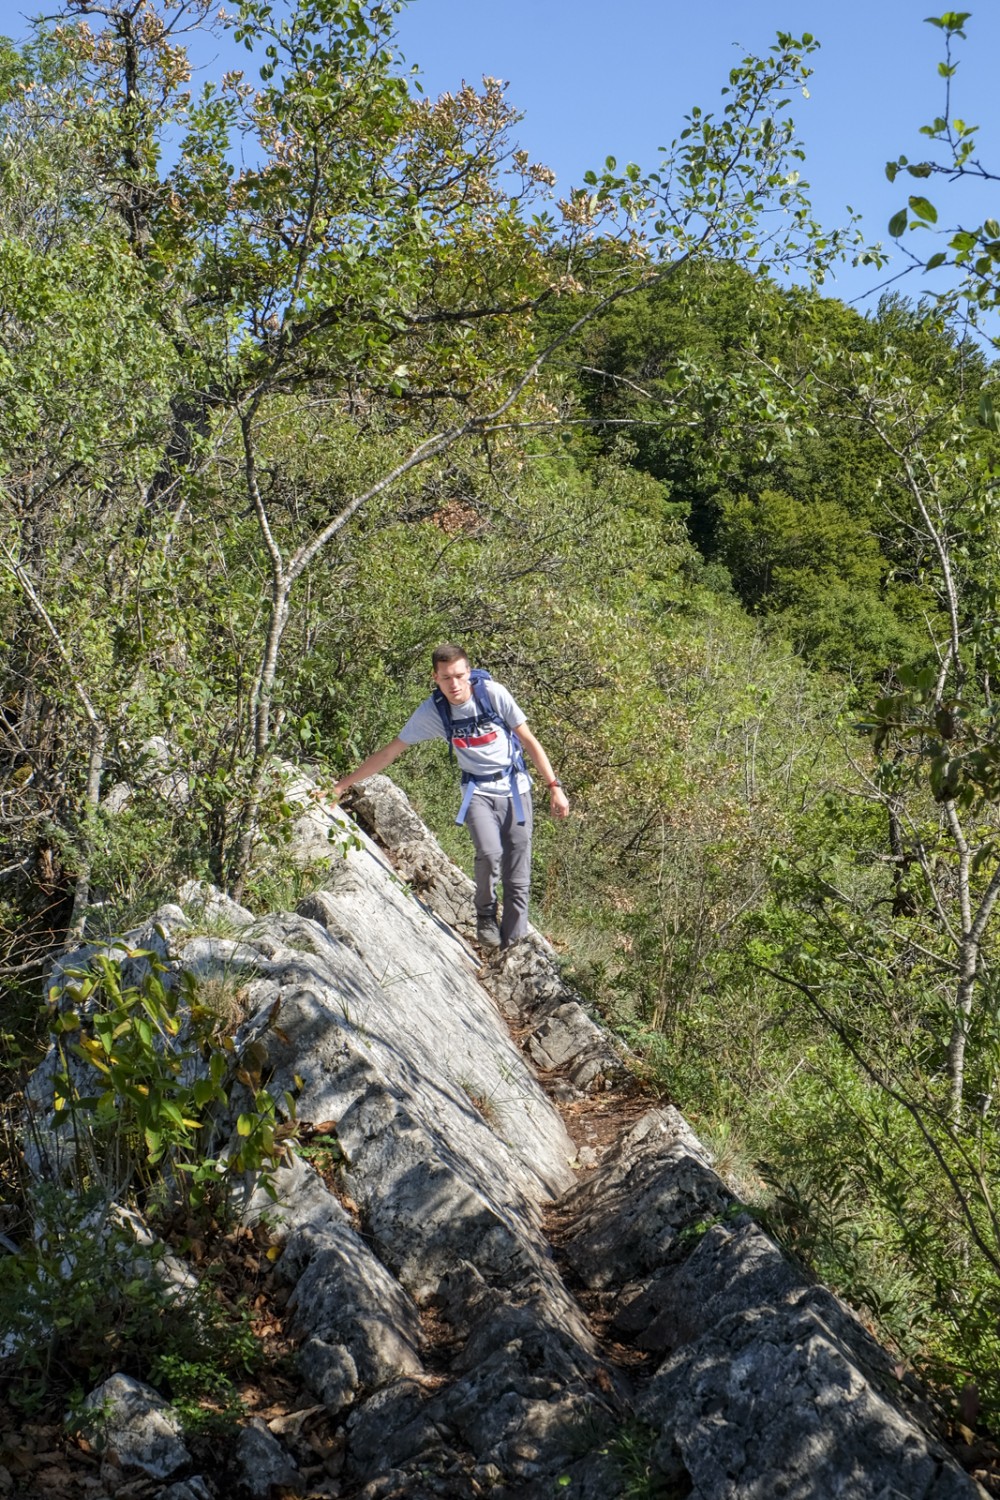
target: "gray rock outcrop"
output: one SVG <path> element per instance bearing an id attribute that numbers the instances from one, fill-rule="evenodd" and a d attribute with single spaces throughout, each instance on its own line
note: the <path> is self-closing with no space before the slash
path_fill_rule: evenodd
<path id="1" fill-rule="evenodd" d="M 128 1376 L 118 1374 L 112 1376 L 88 1396 L 84 1403 L 84 1411 L 89 1414 L 89 1431 L 107 1453 L 124 1469 L 138 1471 L 152 1479 L 167 1479 L 191 1463 L 191 1456 L 181 1438 L 181 1423 L 175 1413 L 154 1389 Z"/>
<path id="2" fill-rule="evenodd" d="M 288 788 L 303 807 L 293 845 L 303 864 L 326 864 L 322 887 L 291 912 L 247 921 L 202 887 L 184 892 L 186 906 L 158 913 L 164 963 L 207 977 L 238 971 L 249 1012 L 237 1042 L 252 1040 L 272 1096 L 293 1096 L 303 1146 L 274 1177 L 274 1195 L 247 1190 L 246 1219 L 267 1224 L 285 1287 L 302 1378 L 341 1444 L 334 1492 L 347 1500 L 488 1495 L 499 1500 L 567 1494 L 581 1500 L 611 1500 L 627 1491 L 620 1453 L 636 1446 L 661 1493 L 707 1500 L 763 1500 L 763 1496 L 965 1500 L 981 1492 L 936 1438 L 929 1410 L 895 1375 L 893 1362 L 845 1307 L 792 1266 L 715 1175 L 707 1152 L 675 1109 L 649 1109 L 583 1174 L 574 1165 L 581 1154 L 552 1099 L 592 1103 L 627 1080 L 627 1060 L 561 976 L 557 957 L 540 935 L 484 965 L 468 943 L 474 927 L 468 880 L 449 863 L 400 793 L 382 777 L 364 786 L 356 806 L 367 830 L 334 854 L 346 822 L 319 804 L 306 777 Z M 292 1484 L 295 1464 L 274 1430 L 246 1429 L 233 1494 L 252 1494 L 260 1470 Z M 234 935 L 198 931 L 212 912 Z M 585 1308 L 596 1311 L 609 1344 L 596 1336 Z M 626 1360 L 603 1351 L 630 1346 Z"/>

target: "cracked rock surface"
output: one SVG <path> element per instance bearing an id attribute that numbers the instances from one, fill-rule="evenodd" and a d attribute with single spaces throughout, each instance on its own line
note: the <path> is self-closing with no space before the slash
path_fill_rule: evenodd
<path id="1" fill-rule="evenodd" d="M 197 937 L 198 908 L 213 910 L 214 894 L 201 887 L 157 914 L 163 958 L 176 971 L 190 959 L 207 976 L 239 968 L 252 1008 L 241 1034 L 254 1040 L 271 1094 L 293 1093 L 299 1121 L 335 1133 L 344 1159 L 326 1175 L 297 1157 L 276 1175 L 276 1203 L 260 1191 L 247 1196 L 247 1220 L 264 1219 L 277 1252 L 303 1383 L 335 1428 L 343 1462 L 325 1494 L 345 1500 L 415 1500 L 422 1496 L 611 1500 L 628 1489 L 615 1442 L 627 1433 L 664 1494 L 708 1500 L 771 1500 L 775 1496 L 960 1500 L 982 1493 L 939 1442 L 919 1394 L 898 1385 L 891 1360 L 842 1303 L 798 1272 L 734 1199 L 677 1110 L 649 1108 L 585 1169 L 554 1099 L 586 1102 L 614 1092 L 628 1075 L 624 1056 L 561 978 L 557 957 L 539 934 L 484 966 L 472 948 L 471 883 L 448 862 L 399 791 L 381 776 L 363 786 L 355 806 L 366 830 L 344 854 L 329 854 L 344 818 L 321 807 L 301 775 L 288 790 L 303 808 L 294 844 L 302 863 L 329 860 L 321 888 L 291 912 L 260 919 L 225 908 L 238 938 Z M 241 1440 L 241 1469 L 189 1477 L 180 1458 L 162 1479 L 210 1497 L 252 1495 L 264 1471 L 294 1490 L 294 1466 L 285 1443 L 250 1426 Z M 599 1339 L 585 1308 L 602 1308 Z M 523 1053 L 510 1038 L 509 1021 L 525 1039 Z"/>

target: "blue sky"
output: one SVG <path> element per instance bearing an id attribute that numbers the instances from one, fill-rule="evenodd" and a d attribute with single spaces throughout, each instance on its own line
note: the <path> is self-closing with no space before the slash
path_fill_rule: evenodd
<path id="1" fill-rule="evenodd" d="M 923 20 L 946 9 L 930 0 L 702 0 L 700 5 L 673 0 L 414 0 L 400 20 L 400 41 L 409 61 L 420 65 L 425 89 L 435 93 L 490 74 L 509 82 L 508 97 L 524 114 L 519 136 L 532 157 L 554 168 L 563 191 L 608 154 L 652 167 L 658 146 L 675 138 L 691 105 L 717 110 L 729 70 L 747 53 L 767 51 L 778 30 L 812 33 L 823 44 L 814 59 L 809 98 L 798 101 L 793 114 L 808 151 L 806 173 L 822 223 L 844 223 L 847 204 L 862 214 L 868 239 L 888 241 L 887 221 L 922 184 L 888 184 L 884 162 L 905 152 L 914 162 L 923 154 L 919 127 L 941 112 L 944 96 L 936 65 L 943 54 L 941 31 Z M 980 125 L 984 160 L 1000 171 L 996 70 L 1000 52 L 1000 5 L 994 0 L 973 3 L 953 92 L 961 116 Z M 930 196 L 956 221 L 979 222 L 992 211 L 1000 218 L 1000 181 L 994 191 L 934 183 Z M 845 269 L 828 290 L 849 300 L 860 298 L 887 273 Z M 920 285 L 910 278 L 902 288 L 915 297 Z"/>

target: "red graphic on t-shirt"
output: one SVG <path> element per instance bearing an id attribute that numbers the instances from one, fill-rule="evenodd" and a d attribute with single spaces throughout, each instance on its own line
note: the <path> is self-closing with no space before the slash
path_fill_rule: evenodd
<path id="1" fill-rule="evenodd" d="M 452 739 L 455 748 L 471 748 L 483 746 L 494 742 L 497 738 L 497 731 L 494 729 L 486 733 L 480 734 L 472 734 L 462 737 L 456 736 Z"/>

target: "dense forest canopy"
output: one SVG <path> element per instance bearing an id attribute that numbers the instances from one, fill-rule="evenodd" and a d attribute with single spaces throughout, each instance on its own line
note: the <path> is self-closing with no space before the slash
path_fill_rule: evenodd
<path id="1" fill-rule="evenodd" d="M 998 452 L 990 348 L 956 320 L 990 313 L 1000 295 L 1000 227 L 956 230 L 930 259 L 952 271 L 951 290 L 932 307 L 892 293 L 867 318 L 821 293 L 824 272 L 854 241 L 814 223 L 789 104 L 807 77 L 815 40 L 788 36 L 733 70 L 719 111 L 693 110 L 652 167 L 607 162 L 563 196 L 516 138 L 515 110 L 495 81 L 425 100 L 393 49 L 394 2 L 308 0 L 280 9 L 248 0 L 223 22 L 206 3 L 73 3 L 20 44 L 0 42 L 0 948 L 11 1081 L 34 1053 L 40 968 L 55 947 L 122 931 L 192 873 L 263 907 L 282 888 L 283 765 L 304 758 L 330 780 L 396 729 L 419 695 L 434 642 L 456 636 L 517 690 L 572 790 L 577 817 L 537 839 L 537 918 L 564 946 L 577 980 L 633 1041 L 656 1079 L 729 1148 L 789 1242 L 882 1321 L 904 1350 L 995 1410 L 1000 1247 L 995 1194 L 1000 1035 L 995 987 L 1000 757 L 995 724 Z M 890 231 L 902 240 L 936 216 L 927 178 L 978 172 L 969 128 L 948 115 L 926 131 L 935 160 L 893 163 L 893 180 L 922 179 Z M 186 50 L 193 31 L 227 24 L 257 62 L 195 87 Z M 400 777 L 447 840 L 452 796 L 447 766 L 418 751 Z M 966 17 L 937 18 L 949 62 Z"/>

